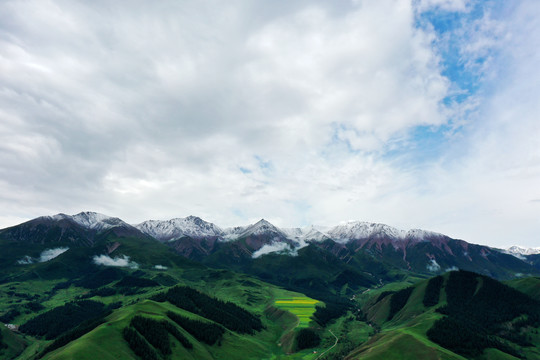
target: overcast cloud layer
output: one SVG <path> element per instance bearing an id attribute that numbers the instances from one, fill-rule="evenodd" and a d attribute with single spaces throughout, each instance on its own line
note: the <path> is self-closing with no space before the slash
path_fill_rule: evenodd
<path id="1" fill-rule="evenodd" d="M 540 2 L 521 0 L 505 7 L 490 1 L 449 0 L 328 2 L 324 1 L 267 1 L 133 2 L 16 0 L 0 2 L 0 227 L 10 226 L 37 216 L 91 210 L 117 216 L 130 223 L 196 215 L 223 227 L 251 223 L 262 217 L 279 226 L 330 225 L 349 219 L 379 222 L 406 229 L 425 228 L 472 242 L 497 246 L 540 246 L 540 74 L 538 70 L 540 42 Z"/>

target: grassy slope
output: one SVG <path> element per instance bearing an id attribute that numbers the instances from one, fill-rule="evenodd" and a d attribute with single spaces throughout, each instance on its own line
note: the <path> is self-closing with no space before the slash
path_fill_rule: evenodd
<path id="1" fill-rule="evenodd" d="M 27 342 L 23 339 L 14 335 L 12 332 L 2 325 L 0 323 L 0 331 L 2 334 L 2 342 L 8 347 L 0 350 L 0 358 L 10 359 L 14 358 L 21 353 L 27 345 Z"/>
<path id="2" fill-rule="evenodd" d="M 505 284 L 514 288 L 526 294 L 535 299 L 540 299 L 540 277 L 528 277 L 526 278 L 522 278 L 506 281 Z"/>
<path id="3" fill-rule="evenodd" d="M 390 295 L 375 304 L 374 301 L 382 290 L 373 292 L 371 299 L 364 299 L 366 305 L 364 309 L 367 313 L 368 319 L 382 327 L 381 332 L 364 344 L 349 354 L 348 359 L 464 359 L 464 358 L 432 342 L 427 338 L 426 333 L 437 319 L 443 316 L 435 312 L 435 308 L 446 304 L 446 294 L 443 287 L 438 306 L 426 309 L 422 303 L 425 292 L 427 281 L 422 281 L 417 284 L 406 305 L 394 317 L 391 321 L 387 322 Z M 539 297 L 540 278 L 527 278 L 508 281 L 507 284 L 530 295 Z M 480 359 L 514 359 L 514 357 L 495 349 L 487 349 Z M 536 347 L 522 348 L 527 359 L 540 358 L 540 349 Z M 533 343 L 540 344 L 540 335 L 531 330 L 530 335 Z M 449 275 L 445 275 L 446 280 Z"/>
<path id="4" fill-rule="evenodd" d="M 368 319 L 382 326 L 382 331 L 364 344 L 350 353 L 347 359 L 437 359 L 466 359 L 445 349 L 427 339 L 426 332 L 441 315 L 435 313 L 433 308 L 426 311 L 422 303 L 428 281 L 422 281 L 416 285 L 404 308 L 399 311 L 390 322 L 386 322 L 389 310 L 390 295 L 369 308 Z"/>
<path id="5" fill-rule="evenodd" d="M 77 340 L 72 342 L 64 347 L 46 355 L 44 359 L 89 359 L 98 357 L 104 359 L 135 359 L 134 355 L 124 342 L 121 335 L 121 331 L 129 322 L 131 318 L 137 314 L 159 318 L 165 318 L 165 313 L 170 310 L 191 317 L 199 317 L 166 303 L 157 303 L 148 299 L 141 302 L 122 307 L 108 317 L 107 322 Z M 194 345 L 194 349 L 189 351 L 184 348 L 171 336 L 174 352 L 172 359 L 262 359 L 266 357 L 281 358 L 285 355 L 285 351 L 278 345 L 284 333 L 291 332 L 298 323 L 298 318 L 285 311 L 281 316 L 276 317 L 266 316 L 261 317 L 266 329 L 252 336 L 227 332 L 223 339 L 221 346 L 210 346 L 200 343 L 189 334 L 185 333 Z M 211 272 L 208 279 L 199 286 L 202 290 L 212 290 L 211 294 L 225 300 L 232 301 L 257 314 L 263 314 L 274 302 L 276 298 L 285 297 L 301 297 L 302 295 L 267 285 L 259 281 L 250 279 L 242 275 L 220 271 Z M 295 355 L 296 358 L 311 359 L 310 352 L 306 351 Z M 22 359 L 28 359 L 38 350 L 29 351 Z M 130 296 L 131 300 L 135 300 L 136 296 Z"/>

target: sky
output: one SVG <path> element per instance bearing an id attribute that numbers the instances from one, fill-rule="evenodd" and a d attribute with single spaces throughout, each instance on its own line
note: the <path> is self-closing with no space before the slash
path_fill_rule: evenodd
<path id="1" fill-rule="evenodd" d="M 356 220 L 384 223 L 401 229 L 422 228 L 475 243 L 499 247 L 514 245 L 540 246 L 540 3 L 536 0 L 506 1 L 441 0 L 267 1 L 130 1 L 4 0 L 0 2 L 0 229 L 43 215 L 94 211 L 118 217 L 130 223 L 195 215 L 223 227 L 250 224 L 263 217 L 277 226 L 335 225 L 343 221 Z"/>

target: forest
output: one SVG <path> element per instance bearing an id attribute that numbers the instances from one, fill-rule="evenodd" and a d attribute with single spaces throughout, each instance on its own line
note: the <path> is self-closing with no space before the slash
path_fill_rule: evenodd
<path id="1" fill-rule="evenodd" d="M 20 326 L 19 330 L 24 333 L 36 336 L 43 336 L 49 340 L 53 339 L 65 332 L 72 329 L 85 321 L 101 317 L 108 309 L 103 303 L 90 300 L 83 300 L 81 301 L 71 302 L 48 311 L 33 318 L 24 324 Z"/>
<path id="2" fill-rule="evenodd" d="M 424 296 L 423 301 L 424 306 L 429 307 L 435 306 L 439 303 L 440 291 L 444 283 L 444 279 L 441 275 L 434 277 L 429 280 L 426 288 Z"/>
<path id="3" fill-rule="evenodd" d="M 235 332 L 251 334 L 262 329 L 263 327 L 261 320 L 246 310 L 230 302 L 225 302 L 211 297 L 190 287 L 180 286 L 172 288 L 165 292 L 155 295 L 152 299 L 159 302 L 163 302 L 167 301 L 178 307 L 216 322 Z"/>
<path id="4" fill-rule="evenodd" d="M 536 327 L 540 326 L 540 303 L 525 294 L 492 279 L 475 273 L 464 271 L 455 271 L 450 273 L 446 287 L 447 305 L 436 310 L 446 316 L 436 322 L 427 333 L 429 339 L 448 349 L 465 356 L 477 356 L 486 348 L 493 347 L 517 357 L 522 356 L 510 342 L 517 343 L 523 346 L 531 345 L 526 335 L 519 330 L 529 326 Z"/>
<path id="5" fill-rule="evenodd" d="M 217 342 L 220 341 L 224 333 L 225 332 L 223 328 L 213 323 L 194 320 L 188 318 L 175 313 L 168 311 L 167 316 L 181 327 L 192 335 L 198 340 L 203 342 L 209 345 L 213 345 Z"/>

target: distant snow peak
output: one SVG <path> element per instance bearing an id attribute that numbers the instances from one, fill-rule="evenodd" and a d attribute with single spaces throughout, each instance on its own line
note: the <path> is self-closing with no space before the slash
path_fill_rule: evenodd
<path id="1" fill-rule="evenodd" d="M 239 234 L 239 237 L 246 237 L 250 235 L 259 235 L 271 233 L 280 235 L 286 237 L 284 233 L 279 229 L 269 222 L 264 219 L 261 219 L 256 223 L 247 227 L 243 232 Z"/>
<path id="2" fill-rule="evenodd" d="M 311 225 L 303 228 L 285 228 L 281 229 L 288 239 L 304 243 L 307 241 L 311 241 L 322 242 L 331 238 L 324 232 L 329 228 L 320 226 Z"/>
<path id="3" fill-rule="evenodd" d="M 405 239 L 407 232 L 384 224 L 364 222 L 362 221 L 349 221 L 331 228 L 328 232 L 328 235 L 334 239 L 343 242 L 353 239 L 363 239 L 375 237 L 387 237 L 395 239 Z"/>
<path id="4" fill-rule="evenodd" d="M 52 216 L 46 217 L 55 221 L 66 220 L 70 220 L 87 229 L 93 230 L 100 231 L 106 230 L 113 227 L 127 225 L 121 219 L 94 212 L 87 211 L 72 215 L 67 215 L 62 213 Z"/>
<path id="5" fill-rule="evenodd" d="M 512 246 L 508 248 L 503 250 L 503 252 L 514 256 L 523 260 L 525 260 L 527 255 L 533 255 L 540 254 L 540 247 L 531 248 L 527 248 L 520 246 Z"/>
<path id="6" fill-rule="evenodd" d="M 178 238 L 184 236 L 188 236 L 197 238 L 206 237 L 221 237 L 224 233 L 222 229 L 212 223 L 207 222 L 196 216 L 189 216 L 185 218 L 176 218 L 164 221 L 158 220 L 149 220 L 139 224 L 135 225 L 135 227 L 144 233 L 162 241 L 166 241 Z"/>

